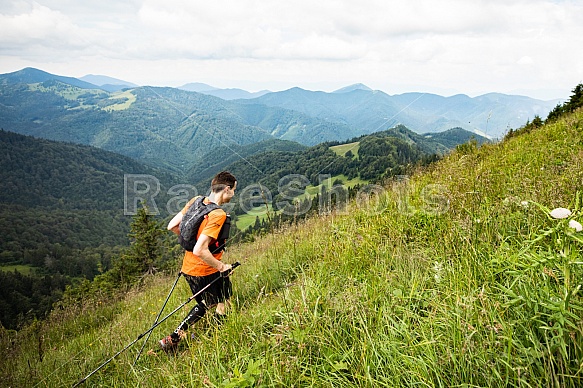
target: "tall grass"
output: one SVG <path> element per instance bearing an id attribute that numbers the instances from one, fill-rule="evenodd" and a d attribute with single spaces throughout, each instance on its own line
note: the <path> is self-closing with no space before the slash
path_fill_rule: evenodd
<path id="1" fill-rule="evenodd" d="M 566 207 L 574 211 L 570 219 L 582 221 L 583 173 L 582 113 L 496 145 L 460 147 L 457 152 L 406 180 L 390 182 L 385 193 L 369 200 L 359 199 L 350 205 L 348 214 L 326 214 L 229 250 L 226 259 L 243 263 L 233 275 L 235 294 L 229 320 L 219 328 L 206 319 L 197 323 L 175 357 L 157 351 L 154 340 L 168 334 L 188 310 L 188 306 L 157 328 L 136 366 L 131 367 L 142 342 L 120 355 L 86 382 L 89 386 L 246 387 L 575 387 L 583 386 L 583 300 L 580 293 L 583 280 L 583 233 L 568 227 L 569 219 L 555 220 L 548 215 L 550 208 Z M 85 306 L 55 311 L 47 321 L 39 322 L 19 332 L 1 331 L 2 386 L 71 386 L 150 327 L 173 281 L 173 274 L 156 276 L 121 300 L 108 303 L 88 301 Z M 168 305 L 177 306 L 189 297 L 188 286 L 180 282 Z"/>

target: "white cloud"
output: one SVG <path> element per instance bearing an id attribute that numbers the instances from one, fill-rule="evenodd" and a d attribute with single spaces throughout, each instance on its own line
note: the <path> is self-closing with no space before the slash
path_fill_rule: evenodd
<path id="1" fill-rule="evenodd" d="M 335 84 L 332 88 L 355 82 L 364 82 L 375 88 L 391 88 L 386 92 L 403 92 L 412 85 L 425 86 L 427 91 L 447 88 L 468 94 L 493 91 L 507 92 L 518 89 L 570 89 L 581 80 L 583 72 L 583 53 L 578 48 L 583 46 L 583 5 L 576 1 L 528 0 L 439 0 L 413 0 L 391 1 L 382 0 L 340 1 L 225 0 L 205 1 L 183 0 L 102 0 L 98 2 L 80 2 L 76 0 L 21 0 L 0 3 L 0 72 L 18 70 L 10 67 L 28 60 L 66 70 L 76 67 L 81 75 L 103 69 L 103 73 L 120 78 L 126 74 L 158 82 L 176 82 L 180 76 L 184 82 L 241 79 L 264 83 L 285 80 Z M 169 64 L 180 71 L 167 72 Z M 140 65 L 131 66 L 132 59 Z"/>
<path id="2" fill-rule="evenodd" d="M 12 49 L 19 47 L 30 45 L 34 46 L 36 50 L 42 47 L 46 48 L 51 48 L 64 46 L 78 48 L 83 47 L 86 43 L 83 37 L 83 31 L 72 23 L 72 22 L 66 15 L 33 2 L 30 12 L 13 15 L 0 14 L 0 50 L 4 51 L 8 48 Z"/>

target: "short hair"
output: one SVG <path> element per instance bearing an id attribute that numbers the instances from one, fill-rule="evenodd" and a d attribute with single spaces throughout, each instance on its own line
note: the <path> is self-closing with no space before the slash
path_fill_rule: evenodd
<path id="1" fill-rule="evenodd" d="M 221 171 L 212 179 L 211 184 L 211 188 L 212 192 L 217 193 L 224 189 L 224 188 L 228 186 L 232 188 L 234 187 L 237 181 L 234 175 L 227 171 Z"/>

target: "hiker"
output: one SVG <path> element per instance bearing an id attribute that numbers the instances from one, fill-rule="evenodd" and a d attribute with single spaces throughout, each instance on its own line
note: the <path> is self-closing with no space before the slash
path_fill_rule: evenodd
<path id="1" fill-rule="evenodd" d="M 225 240 L 220 241 L 221 231 L 224 227 L 228 227 L 227 215 L 223 209 L 216 208 L 206 215 L 198 229 L 197 240 L 192 251 L 186 250 L 183 260 L 181 272 L 188 283 L 194 295 L 214 281 L 212 285 L 194 299 L 197 303 L 172 334 L 167 336 L 159 341 L 161 348 L 167 352 L 175 350 L 179 342 L 185 335 L 187 328 L 203 317 L 207 310 L 216 305 L 215 318 L 220 323 L 225 317 L 225 310 L 232 292 L 232 288 L 229 276 L 232 266 L 221 261 Z M 236 179 L 230 172 L 222 171 L 212 179 L 210 196 L 203 198 L 203 203 L 209 205 L 215 204 L 219 206 L 229 202 L 234 195 L 237 183 Z M 195 197 L 190 200 L 181 211 L 169 222 L 167 229 L 180 236 L 180 224 L 188 210 L 199 197 Z"/>

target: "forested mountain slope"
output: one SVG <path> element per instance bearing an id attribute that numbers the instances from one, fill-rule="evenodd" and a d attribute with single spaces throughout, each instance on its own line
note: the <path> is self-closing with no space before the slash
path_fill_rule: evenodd
<path id="1" fill-rule="evenodd" d="M 172 173 L 145 165 L 127 157 L 93 147 L 40 139 L 0 130 L 0 321 L 5 327 L 14 328 L 35 318 L 42 318 L 61 297 L 65 287 L 83 278 L 89 279 L 110 268 L 112 258 L 118 255 L 123 247 L 127 247 L 130 222 L 142 196 L 148 200 L 147 204 L 162 217 L 168 216 L 169 188 L 181 182 Z M 153 198 L 158 208 L 154 209 L 148 195 L 138 194 L 145 191 L 145 184 L 152 184 L 150 194 L 159 193 Z M 136 181 L 141 183 L 134 187 Z"/>
<path id="2" fill-rule="evenodd" d="M 70 79 L 44 73 L 41 79 L 33 69 L 26 69 L 20 72 L 0 76 L 0 128 L 18 133 L 55 140 L 91 145 L 122 154 L 156 166 L 163 166 L 181 172 L 192 167 L 196 160 L 212 149 L 227 146 L 243 146 L 265 140 L 278 138 L 313 145 L 326 140 L 342 140 L 352 135 L 352 129 L 342 124 L 328 122 L 285 109 L 260 105 L 244 105 L 207 95 L 170 88 L 141 87 L 114 92 L 107 92 L 82 81 L 67 83 Z"/>
<path id="3" fill-rule="evenodd" d="M 440 132 L 458 127 L 491 137 L 499 137 L 536 116 L 545 117 L 557 101 L 545 102 L 518 96 L 491 94 L 473 98 L 461 95 L 445 97 L 423 93 L 410 93 L 394 96 L 360 87 L 334 93 L 315 92 L 294 88 L 283 92 L 267 93 L 258 98 L 228 101 L 209 95 L 172 88 L 145 86 L 112 91 L 74 78 L 54 75 L 35 69 L 28 68 L 12 73 L 0 75 L 0 128 L 19 133 L 55 140 L 91 145 L 122 154 L 155 166 L 163 166 L 180 173 L 190 169 L 208 152 L 223 147 L 244 146 L 271 139 L 289 140 L 310 146 L 329 141 L 344 141 L 354 137 L 381 131 L 402 124 L 417 133 Z"/>

